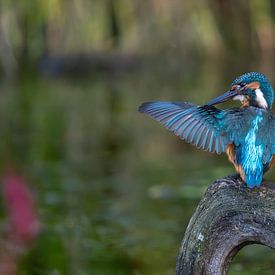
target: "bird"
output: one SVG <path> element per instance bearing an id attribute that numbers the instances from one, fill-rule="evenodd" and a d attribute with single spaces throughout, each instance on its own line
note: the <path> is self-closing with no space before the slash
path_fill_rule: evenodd
<path id="1" fill-rule="evenodd" d="M 241 178 L 248 188 L 259 188 L 263 180 L 263 176 L 271 167 L 275 160 L 275 114 L 271 111 L 274 99 L 274 92 L 269 80 L 264 74 L 257 72 L 249 72 L 241 75 L 234 80 L 226 92 L 203 105 L 197 105 L 189 102 L 167 101 L 155 101 L 143 103 L 139 108 L 139 112 L 144 113 L 148 115 L 159 122 L 181 139 L 195 146 L 200 149 L 216 154 L 226 153 L 230 161 L 234 166 Z M 231 100 L 237 100 L 241 102 L 241 107 L 233 107 L 226 109 L 219 109 L 213 105 L 216 105 Z"/>

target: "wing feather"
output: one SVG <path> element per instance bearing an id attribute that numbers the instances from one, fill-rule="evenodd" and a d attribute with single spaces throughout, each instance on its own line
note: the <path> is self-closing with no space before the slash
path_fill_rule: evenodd
<path id="1" fill-rule="evenodd" d="M 191 103 L 183 102 L 149 102 L 141 105 L 139 111 L 147 114 L 158 121 L 180 138 L 204 150 L 207 150 L 211 152 L 215 152 L 219 154 L 225 151 L 226 146 L 229 141 L 228 135 L 224 131 L 222 123 L 225 115 L 225 112 L 212 106 L 197 106 Z"/>

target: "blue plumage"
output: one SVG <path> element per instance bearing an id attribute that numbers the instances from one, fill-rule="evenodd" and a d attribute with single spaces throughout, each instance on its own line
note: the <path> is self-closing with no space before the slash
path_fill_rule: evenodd
<path id="1" fill-rule="evenodd" d="M 207 105 L 197 106 L 191 103 L 183 102 L 148 102 L 141 105 L 139 111 L 147 114 L 162 124 L 180 138 L 194 145 L 198 148 L 211 152 L 220 153 L 226 152 L 230 160 L 250 188 L 260 186 L 262 179 L 264 173 L 268 171 L 271 166 L 275 149 L 275 119 L 274 115 L 271 111 L 274 97 L 272 88 L 268 80 L 263 74 L 252 72 L 243 75 L 234 80 L 228 92 L 210 101 Z M 212 106 L 230 99 L 239 100 L 243 103 L 241 108 L 233 108 L 222 110 Z"/>
<path id="2" fill-rule="evenodd" d="M 141 112 L 147 112 L 151 116 L 162 123 L 167 128 L 181 138 L 195 145 L 199 148 L 213 152 L 221 153 L 225 148 L 225 139 L 220 133 L 220 128 L 216 121 L 223 115 L 219 110 L 212 106 L 206 106 L 202 107 L 191 105 L 181 105 L 176 102 L 175 103 L 169 102 L 156 103 L 152 102 L 141 106 L 140 109 Z M 164 108 L 167 112 L 159 114 L 159 108 Z"/>

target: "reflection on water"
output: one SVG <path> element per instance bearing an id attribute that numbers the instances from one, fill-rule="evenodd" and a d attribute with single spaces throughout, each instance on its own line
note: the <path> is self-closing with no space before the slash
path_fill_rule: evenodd
<path id="1" fill-rule="evenodd" d="M 197 72 L 192 75 L 166 75 L 159 72 L 138 72 L 134 74 L 92 75 L 89 80 L 64 78 L 47 80 L 43 79 L 30 79 L 15 85 L 6 85 L 0 95 L 0 107 L 2 139 L 0 141 L 0 149 L 5 161 L 11 159 L 33 179 L 38 196 L 39 211 L 43 225 L 42 233 L 37 243 L 21 264 L 22 274 L 170 274 L 174 272 L 177 253 L 186 225 L 208 184 L 215 179 L 233 172 L 233 168 L 224 157 L 198 151 L 191 146 L 185 144 L 153 121 L 137 112 L 138 104 L 151 99 L 189 100 L 199 104 L 204 102 L 227 87 L 217 72 L 208 72 Z M 257 261 L 266 266 L 266 274 L 275 268 L 269 252 L 265 250 L 261 253 L 251 250 L 241 254 L 231 274 L 257 274 L 253 267 Z M 244 267 L 249 269 L 249 273 L 244 272 Z M 271 173 L 268 178 L 274 178 Z"/>

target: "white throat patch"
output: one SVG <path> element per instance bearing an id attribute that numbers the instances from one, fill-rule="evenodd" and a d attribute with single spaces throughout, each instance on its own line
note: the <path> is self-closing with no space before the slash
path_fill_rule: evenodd
<path id="1" fill-rule="evenodd" d="M 256 100 L 259 106 L 265 109 L 269 108 L 268 107 L 268 105 L 265 99 L 261 90 L 259 89 L 261 88 L 257 88 L 256 90 L 255 88 Z"/>

